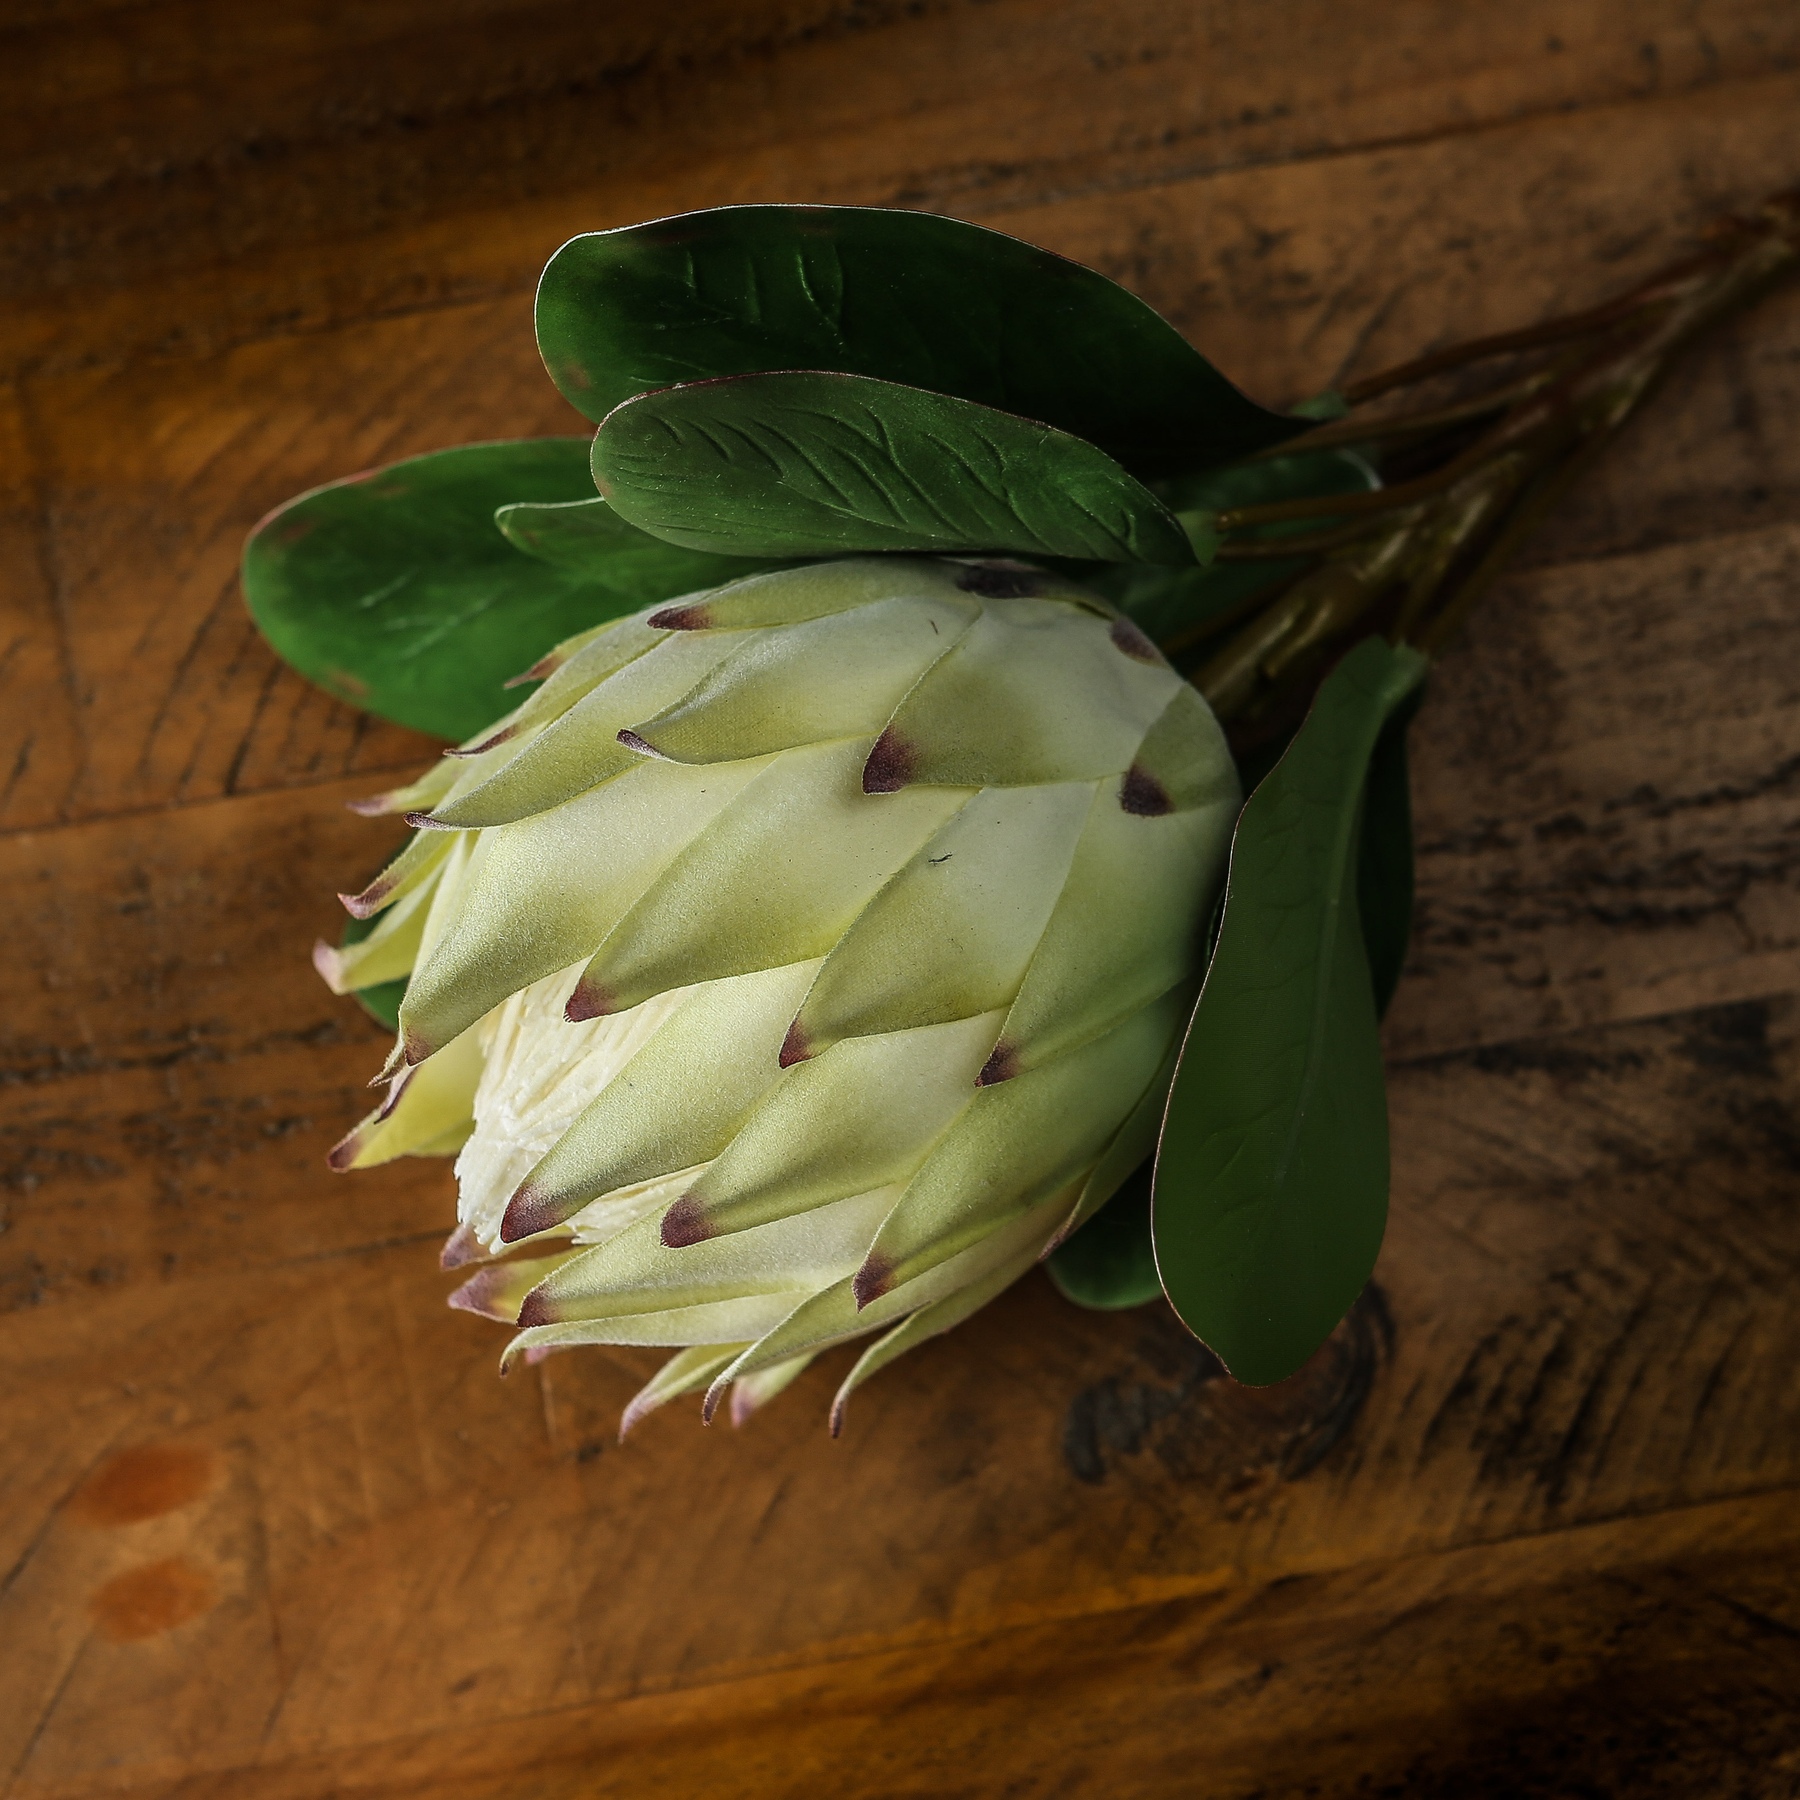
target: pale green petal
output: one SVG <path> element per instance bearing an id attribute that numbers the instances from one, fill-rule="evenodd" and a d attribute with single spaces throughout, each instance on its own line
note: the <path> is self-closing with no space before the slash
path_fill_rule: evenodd
<path id="1" fill-rule="evenodd" d="M 472 1312 L 508 1325 L 516 1325 L 520 1306 L 531 1289 L 578 1252 L 571 1249 L 553 1255 L 505 1260 L 489 1264 L 466 1281 L 449 1296 L 448 1303 L 454 1309 Z"/>
<path id="2" fill-rule="evenodd" d="M 841 1042 L 818 1058 L 789 1070 L 673 1209 L 664 1227 L 665 1242 L 687 1242 L 764 1223 L 850 1195 L 908 1180 L 941 1134 L 975 1097 L 974 1079 L 991 1049 L 1002 1015 L 995 1011 L 974 1019 Z"/>
<path id="3" fill-rule="evenodd" d="M 754 1413 L 788 1387 L 815 1360 L 811 1354 L 805 1354 L 736 1380 L 731 1387 L 730 1418 L 734 1428 L 742 1427 Z"/>
<path id="4" fill-rule="evenodd" d="M 751 576 L 663 607 L 649 616 L 660 628 L 678 630 L 725 630 L 792 625 L 901 595 L 959 597 L 959 567 L 938 559 L 895 556 L 839 559 Z"/>
<path id="5" fill-rule="evenodd" d="M 454 915 L 435 944 L 428 924 L 427 945 L 400 1010 L 409 1061 L 451 1040 L 511 993 L 590 955 L 672 858 L 766 768 L 754 761 L 700 770 L 640 759 L 629 773 L 553 811 L 480 833 L 465 876 L 455 890 Z M 709 973 L 698 970 L 664 986 L 684 985 Z"/>
<path id="6" fill-rule="evenodd" d="M 366 919 L 389 907 L 415 889 L 433 880 L 450 851 L 452 839 L 442 832 L 415 832 L 403 847 L 359 894 L 339 896 L 347 911 L 359 919 Z"/>
<path id="7" fill-rule="evenodd" d="M 1041 1257 L 1041 1250 L 1035 1243 L 985 1277 L 909 1315 L 864 1352 L 838 1390 L 829 1413 L 831 1436 L 840 1436 L 850 1395 L 870 1378 L 911 1349 L 958 1326 L 1030 1270 Z M 732 1390 L 735 1423 L 736 1392 L 748 1382 L 763 1378 L 755 1375 L 739 1378 Z"/>
<path id="8" fill-rule="evenodd" d="M 1067 783 L 1044 787 L 994 788 L 972 796 L 877 894 L 829 954 L 795 1021 L 794 1052 L 811 1055 L 847 1036 L 894 1031 L 1008 1006 L 1016 995 L 1061 889 L 1096 791 L 1092 783 Z"/>
<path id="9" fill-rule="evenodd" d="M 889 792 L 914 784 L 1008 786 L 1094 779 L 1123 772 L 1182 680 L 1160 657 L 1148 662 L 1139 652 L 1141 634 L 1132 634 L 1129 648 L 1121 648 L 1108 621 L 1074 605 L 1035 598 L 986 600 L 983 616 L 950 653 L 931 667 L 901 704 L 872 752 L 863 784 L 870 792 Z"/>
<path id="10" fill-rule="evenodd" d="M 472 1128 L 474 1098 L 484 1059 L 473 1034 L 395 1078 L 383 1106 L 363 1121 L 332 1150 L 328 1159 L 331 1167 L 340 1171 L 373 1167 L 403 1155 L 436 1154 L 435 1144 L 448 1134 Z"/>
<path id="11" fill-rule="evenodd" d="M 457 761 L 441 757 L 417 779 L 399 788 L 369 796 L 348 803 L 350 810 L 363 816 L 379 816 L 427 811 L 447 795 L 462 771 Z"/>
<path id="12" fill-rule="evenodd" d="M 646 625 L 647 610 L 613 622 L 575 642 L 575 646 L 548 674 L 548 678 L 517 708 L 469 748 L 480 751 L 528 733 L 535 734 L 557 720 L 605 680 L 665 640 L 665 634 Z"/>
<path id="13" fill-rule="evenodd" d="M 1056 1242 L 1061 1243 L 1110 1200 L 1124 1182 L 1155 1150 L 1167 1107 L 1168 1097 L 1186 1028 L 1173 1035 L 1160 1068 L 1082 1186 L 1078 1201 L 1056 1235 Z M 1188 989 L 1190 1003 L 1194 990 Z"/>
<path id="14" fill-rule="evenodd" d="M 1237 810 L 1235 779 L 1229 795 L 1207 806 L 1156 816 L 1129 814 L 1118 803 L 1111 783 L 1101 785 L 1054 911 L 1002 1030 L 990 1080 L 1036 1068 L 1067 1053 L 1196 973 L 1204 956 L 1206 927 L 1220 882 Z"/>
<path id="15" fill-rule="evenodd" d="M 981 1090 L 930 1154 L 882 1225 L 857 1280 L 861 1296 L 879 1295 L 959 1252 L 1003 1221 L 1088 1173 L 1142 1095 L 1186 1017 L 1185 993 L 1157 1001 L 1108 1033 L 1053 1063 Z"/>
<path id="16" fill-rule="evenodd" d="M 779 1074 L 778 1052 L 789 1020 L 817 965 L 805 963 L 695 987 L 570 1125 L 511 1198 L 503 1231 L 509 1239 L 531 1234 L 560 1222 L 603 1194 L 707 1161 L 724 1149 L 741 1123 Z"/>
<path id="17" fill-rule="evenodd" d="M 650 1413 L 678 1397 L 705 1388 L 720 1369 L 737 1357 L 746 1346 L 741 1344 L 703 1344 L 685 1349 L 669 1360 L 626 1406 L 620 1418 L 619 1437 L 622 1442 L 640 1421 Z"/>
<path id="18" fill-rule="evenodd" d="M 792 1293 L 764 1294 L 655 1312 L 583 1320 L 523 1329 L 512 1339 L 502 1357 L 501 1370 L 506 1373 L 525 1352 L 601 1344 L 655 1346 L 721 1345 L 755 1340 L 779 1324 L 793 1306 Z"/>
<path id="19" fill-rule="evenodd" d="M 712 784 L 747 770 L 757 774 L 649 886 L 596 952 L 570 1006 L 593 1012 L 621 1010 L 668 988 L 823 956 L 873 895 L 968 796 L 954 790 L 926 789 L 874 799 L 862 793 L 859 776 L 867 741 L 854 739 L 784 751 L 770 762 L 709 765 L 697 770 L 653 761 L 645 766 Z"/>
<path id="20" fill-rule="evenodd" d="M 740 641 L 727 635 L 657 633 L 658 643 L 611 674 L 476 785 L 458 791 L 435 810 L 432 821 L 442 826 L 489 827 L 506 824 L 557 806 L 636 766 L 641 757 L 618 741 L 618 733 L 680 698 L 735 649 Z"/>
<path id="21" fill-rule="evenodd" d="M 919 675 L 951 647 L 979 614 L 976 604 L 961 595 L 903 595 L 778 630 L 754 633 L 680 700 L 631 727 L 631 735 L 659 755 L 690 764 L 726 761 L 837 738 L 875 736 Z"/>
<path id="22" fill-rule="evenodd" d="M 819 1291 L 758 1337 L 755 1343 L 715 1379 L 707 1404 L 712 1406 L 734 1380 L 802 1354 L 809 1354 L 867 1335 L 982 1280 L 1019 1259 L 1038 1255 L 1073 1203 L 1074 1194 L 1060 1195 L 1007 1221 L 966 1250 L 858 1308 L 850 1277 Z"/>
<path id="23" fill-rule="evenodd" d="M 416 885 L 382 913 L 372 931 L 357 943 L 333 946 L 319 940 L 312 953 L 315 967 L 334 993 L 345 994 L 409 975 L 418 956 L 439 870 L 434 867 L 430 884 Z"/>
<path id="24" fill-rule="evenodd" d="M 1237 808 L 1242 796 L 1236 768 L 1221 724 L 1202 696 L 1190 684 L 1183 683 L 1145 736 L 1133 758 L 1120 799 L 1127 810 L 1156 816 L 1171 810 Z"/>
<path id="25" fill-rule="evenodd" d="M 857 1266 L 884 1211 L 893 1203 L 893 1192 L 885 1190 L 849 1198 L 804 1214 L 673 1250 L 662 1243 L 657 1217 L 647 1217 L 604 1244 L 584 1251 L 534 1289 L 520 1316 L 521 1324 L 534 1325 L 626 1316 L 767 1295 L 786 1295 L 789 1305 L 846 1276 Z"/>

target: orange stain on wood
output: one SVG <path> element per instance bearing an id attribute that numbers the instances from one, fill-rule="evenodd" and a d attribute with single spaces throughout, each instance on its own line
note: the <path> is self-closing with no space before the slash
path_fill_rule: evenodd
<path id="1" fill-rule="evenodd" d="M 70 1518 L 90 1527 L 114 1527 L 140 1522 L 175 1510 L 197 1498 L 212 1481 L 216 1459 L 212 1451 L 200 1446 L 166 1443 L 148 1443 L 127 1448 L 107 1460 L 80 1486 L 69 1505 Z"/>
<path id="2" fill-rule="evenodd" d="M 124 1571 L 97 1590 L 89 1599 L 89 1612 L 101 1636 L 116 1642 L 135 1641 L 159 1635 L 208 1611 L 216 1601 L 216 1589 L 211 1576 L 184 1557 L 171 1557 Z"/>

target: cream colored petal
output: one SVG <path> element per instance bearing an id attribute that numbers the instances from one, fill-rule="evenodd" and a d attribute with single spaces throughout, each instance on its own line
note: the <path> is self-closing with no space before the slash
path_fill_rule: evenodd
<path id="1" fill-rule="evenodd" d="M 857 1277 L 857 1292 L 866 1302 L 960 1252 L 1000 1223 L 1088 1174 L 1144 1093 L 1187 1016 L 1185 993 L 1158 1001 L 1066 1057 L 1001 1084 L 983 1089 L 934 1148 L 884 1222 Z"/>
<path id="2" fill-rule="evenodd" d="M 866 741 L 848 740 L 784 751 L 766 764 L 734 763 L 679 770 L 688 781 L 716 782 L 748 770 L 756 773 L 655 878 L 598 948 L 571 1002 L 572 1014 L 620 1010 L 666 989 L 819 957 L 828 952 L 876 891 L 967 797 L 956 790 L 930 789 L 872 799 L 861 792 L 858 777 Z M 648 770 L 672 770 L 679 765 L 648 763 Z"/>
<path id="3" fill-rule="evenodd" d="M 886 793 L 919 784 L 1010 786 L 1096 779 L 1125 771 L 1150 727 L 1183 682 L 1159 656 L 1145 660 L 1142 635 L 1132 631 L 1121 648 L 1118 626 L 1072 603 L 1031 598 L 986 600 L 984 615 L 949 653 L 930 668 L 903 701 L 872 750 L 863 778 L 866 791 Z"/>
<path id="4" fill-rule="evenodd" d="M 629 773 L 549 813 L 481 832 L 440 938 L 426 945 L 400 1013 L 409 1061 L 448 1042 L 512 993 L 591 954 L 667 864 L 763 771 L 756 761 L 699 770 L 642 760 Z M 708 972 L 695 971 L 663 986 L 687 985 Z"/>
<path id="5" fill-rule="evenodd" d="M 1011 1005 L 1061 891 L 1094 797 L 1094 783 L 1070 783 L 1043 787 L 994 788 L 973 795 L 874 897 L 829 954 L 796 1019 L 791 1056 L 813 1055 L 844 1037 L 906 1029 Z"/>
<path id="6" fill-rule="evenodd" d="M 754 633 L 681 699 L 631 727 L 631 736 L 659 755 L 689 764 L 728 761 L 836 738 L 874 736 L 921 673 L 954 644 L 979 613 L 976 604 L 962 596 L 942 593 L 929 597 L 902 595 L 781 629 Z"/>
<path id="7" fill-rule="evenodd" d="M 974 1019 L 841 1042 L 816 1060 L 794 1068 L 774 1087 L 664 1220 L 664 1242 L 686 1243 L 764 1223 L 844 1197 L 908 1180 L 935 1142 L 976 1095 L 974 1080 L 991 1048 L 1002 1016 L 997 1011 Z"/>

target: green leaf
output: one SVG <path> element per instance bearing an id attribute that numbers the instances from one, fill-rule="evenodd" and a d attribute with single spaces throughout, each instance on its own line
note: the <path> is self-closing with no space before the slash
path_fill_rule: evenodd
<path id="1" fill-rule="evenodd" d="M 549 504 L 529 502 L 500 506 L 493 520 L 509 543 L 545 564 L 591 579 L 630 601 L 632 609 L 771 570 L 794 566 L 793 560 L 718 555 L 679 547 L 626 522 L 603 498 L 594 496 L 581 500 Z M 592 488 L 592 474 L 584 469 L 587 487 Z"/>
<path id="2" fill-rule="evenodd" d="M 1386 1110 L 1375 1001 L 1357 906 L 1364 782 L 1381 730 L 1422 681 L 1427 663 L 1417 652 L 1370 637 L 1346 656 L 1323 685 L 1292 746 L 1247 802 L 1235 836 L 1220 936 L 1178 1066 L 1155 1173 L 1153 1231 L 1162 1284 L 1179 1314 L 1241 1381 L 1258 1386 L 1286 1378 L 1320 1345 L 1364 1286 L 1378 1253 L 1386 1216 L 1388 1161 Z"/>
<path id="3" fill-rule="evenodd" d="M 1245 397 L 1145 303 L 1097 272 L 992 230 L 921 212 L 874 208 L 758 204 L 714 209 L 575 238 L 559 250 L 541 277 L 536 312 L 539 347 L 550 374 L 567 398 L 596 422 L 633 394 L 708 378 L 780 370 L 840 370 L 945 393 L 1044 422 L 1094 442 L 1141 475 L 1192 468 L 1240 458 L 1308 428 L 1308 421 L 1274 413 Z"/>
<path id="4" fill-rule="evenodd" d="M 1378 739 L 1369 763 L 1358 857 L 1357 902 L 1378 1017 L 1384 1016 L 1398 985 L 1411 933 L 1414 887 L 1414 862 L 1406 733 L 1424 695 L 1422 683 L 1396 710 Z"/>
<path id="5" fill-rule="evenodd" d="M 674 544 L 721 553 L 805 556 L 867 551 L 996 551 L 1113 561 L 1193 562 L 1194 553 L 1178 522 L 1147 489 L 1096 447 L 1051 427 L 948 396 L 846 373 L 788 372 L 708 381 L 639 396 L 609 413 L 593 444 L 593 478 L 620 515 Z"/>
<path id="6" fill-rule="evenodd" d="M 1119 565 L 1082 574 L 1081 579 L 1125 611 L 1158 643 L 1198 641 L 1213 621 L 1222 620 L 1260 590 L 1303 572 L 1305 560 L 1284 558 L 1264 561 L 1220 561 L 1203 568 L 1176 569 L 1135 564 Z M 1379 476 L 1363 458 L 1341 451 L 1321 451 L 1234 465 L 1159 485 L 1159 491 L 1192 535 L 1217 512 L 1239 506 L 1364 491 L 1380 486 Z M 1313 522 L 1303 521 L 1236 533 L 1233 541 L 1264 541 L 1315 529 Z"/>
<path id="7" fill-rule="evenodd" d="M 1105 1205 L 1047 1258 L 1046 1267 L 1056 1287 L 1072 1302 L 1094 1310 L 1123 1310 L 1161 1298 L 1163 1292 L 1156 1264 L 1151 1231 L 1151 1163 L 1147 1158 Z"/>
<path id="8" fill-rule="evenodd" d="M 472 736 L 516 703 L 503 684 L 562 638 L 648 602 L 523 554 L 494 528 L 494 511 L 510 501 L 564 502 L 594 495 L 585 440 L 546 439 L 471 445 L 421 456 L 304 493 L 263 520 L 246 543 L 241 578 L 251 614 L 276 651 L 301 673 L 350 704 L 442 738 Z"/>

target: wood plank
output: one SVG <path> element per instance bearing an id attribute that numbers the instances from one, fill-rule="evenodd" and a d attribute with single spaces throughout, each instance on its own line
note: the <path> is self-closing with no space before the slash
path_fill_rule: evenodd
<path id="1" fill-rule="evenodd" d="M 548 251 L 573 231 L 711 203 L 778 196 L 926 205 L 973 216 L 1255 163 L 1412 139 L 1640 96 L 1689 92 L 1795 62 L 1800 34 L 1788 10 L 1757 0 L 1715 0 L 1701 20 L 1680 0 L 1612 0 L 1574 14 L 1554 0 L 1455 9 L 1409 0 L 1385 8 L 1379 34 L 1321 0 L 1197 10 L 1173 0 L 941 0 L 930 6 L 789 0 L 695 6 L 594 27 L 588 9 L 572 5 L 429 7 L 385 4 L 350 26 L 334 5 L 289 6 L 268 17 L 219 0 L 108 12 L 104 32 L 76 13 L 15 28 L 0 66 L 11 69 L 10 253 L 0 282 L 16 355 L 35 366 L 216 347 L 245 337 L 528 288 Z"/>
<path id="2" fill-rule="evenodd" d="M 242 615 L 233 577 L 244 533 L 267 508 L 312 483 L 402 454 L 461 440 L 583 428 L 542 376 L 523 297 L 242 346 L 217 357 L 37 380 L 27 390 L 51 515 L 52 564 L 89 751 L 63 807 L 77 817 L 394 767 L 424 753 L 418 739 L 351 713 L 278 669 Z M 1800 171 L 1770 161 L 1800 100 L 1800 78 L 1781 78 L 1393 150 L 1243 171 L 1016 216 L 1010 223 L 1042 241 L 1110 268 L 1165 307 L 1228 368 L 1268 394 L 1299 393 L 1453 331 L 1486 329 L 1591 300 L 1667 256 L 1722 205 Z M 1800 493 L 1800 449 L 1771 423 L 1800 398 L 1800 294 L 1787 294 L 1744 322 L 1622 447 L 1619 465 L 1555 540 L 1563 557 L 1639 546 L 1698 530 L 1765 522 Z M 1487 198 L 1498 163 L 1532 201 L 1496 207 Z M 135 455 L 118 456 L 119 419 L 133 419 Z"/>
<path id="3" fill-rule="evenodd" d="M 1800 1216 L 1793 1210 L 1797 1009 L 1786 999 L 1439 1059 L 1395 1074 L 1395 1216 L 1373 1294 L 1301 1377 L 1274 1390 L 1241 1390 L 1164 1313 L 1080 1314 L 1034 1276 L 948 1340 L 906 1360 L 858 1399 L 845 1440 L 825 1438 L 821 1415 L 846 1355 L 837 1353 L 742 1433 L 700 1433 L 690 1404 L 657 1416 L 622 1450 L 609 1442 L 618 1409 L 657 1358 L 628 1351 L 561 1356 L 503 1385 L 492 1374 L 500 1334 L 438 1305 L 427 1242 L 133 1282 L 0 1320 L 0 1352 L 10 1369 L 0 1563 L 16 1571 L 0 1607 L 0 1638 L 21 1647 L 0 1669 L 0 1765 L 19 1765 L 18 1793 L 61 1793 L 324 1752 L 778 1669 L 1029 1628 L 1051 1634 L 1089 1616 L 1800 1483 Z M 79 1494 L 123 1484 L 107 1457 L 195 1457 L 211 1472 L 188 1503 L 97 1530 Z M 92 1630 L 111 1582 L 171 1561 L 191 1571 L 212 1604 L 138 1640 Z M 347 1185 L 320 1196 L 321 1209 L 362 1207 Z M 202 1714 L 172 1700 L 219 1692 Z"/>

